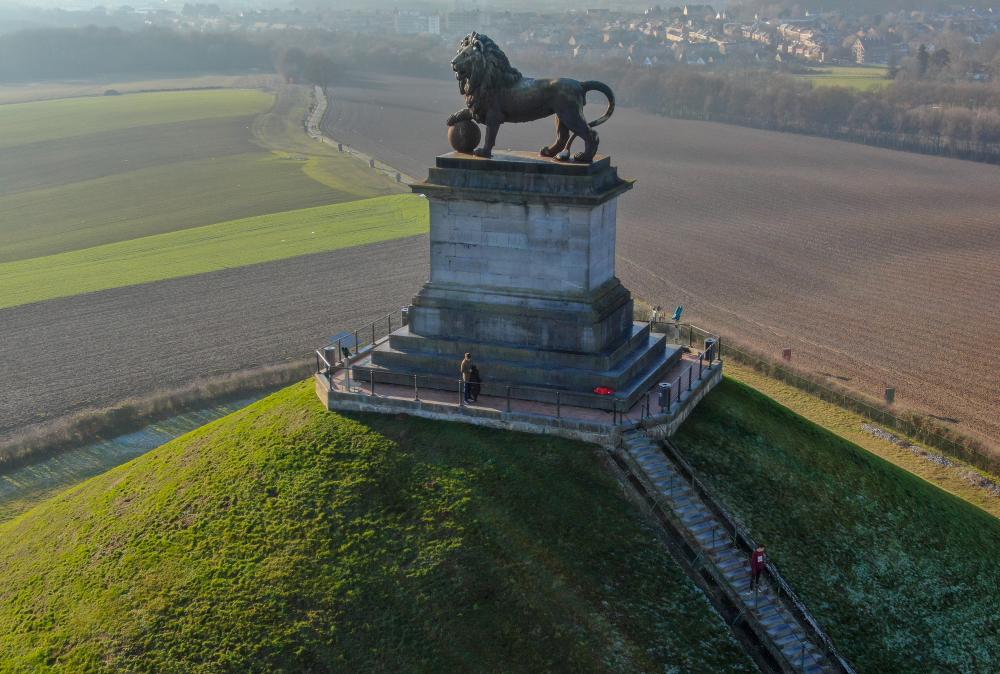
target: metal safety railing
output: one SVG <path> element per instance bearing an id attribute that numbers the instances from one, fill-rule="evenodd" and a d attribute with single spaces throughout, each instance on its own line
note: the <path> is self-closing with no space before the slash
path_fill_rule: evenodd
<path id="1" fill-rule="evenodd" d="M 418 374 L 408 371 L 396 371 L 382 367 L 376 368 L 346 364 L 340 366 L 330 363 L 317 351 L 317 357 L 321 369 L 325 366 L 330 374 L 325 377 L 332 392 L 345 392 L 373 397 L 381 395 L 417 401 L 431 401 L 463 407 L 471 405 L 467 399 L 471 387 L 479 385 L 484 401 L 478 406 L 486 406 L 501 412 L 531 414 L 560 419 L 585 419 L 592 422 L 594 411 L 611 414 L 611 425 L 617 426 L 626 423 L 625 401 L 613 396 L 502 382 L 478 383 L 465 381 L 459 378 L 430 374 Z"/>
<path id="2" fill-rule="evenodd" d="M 656 391 L 657 400 L 655 407 L 660 407 L 660 414 L 668 414 L 673 405 L 681 403 L 685 392 L 689 393 L 693 391 L 695 382 L 700 382 L 714 365 L 722 361 L 722 347 L 721 338 L 698 328 L 703 334 L 706 341 L 706 347 L 697 353 L 698 359 L 697 363 L 691 363 L 687 369 L 682 371 L 670 381 L 661 383 L 662 388 Z M 688 346 L 693 346 L 694 326 L 674 323 L 664 324 L 660 323 L 656 327 L 664 326 L 675 329 L 680 325 L 684 325 L 684 331 L 688 336 Z M 654 416 L 652 403 L 654 392 L 650 390 L 645 397 L 642 418 Z M 660 390 L 665 391 L 665 396 L 660 400 Z M 662 386 L 669 383 L 668 387 Z"/>
<path id="3" fill-rule="evenodd" d="M 838 651 L 829 636 L 812 615 L 804 603 L 781 574 L 774 563 L 768 560 L 765 567 L 766 574 L 773 582 L 776 592 L 799 623 L 809 634 L 814 644 L 839 671 L 845 674 L 856 674 L 856 670 Z M 662 447 L 679 472 L 703 502 L 721 522 L 731 540 L 748 555 L 758 547 L 747 528 L 715 499 L 707 488 L 694 473 L 693 469 L 669 440 L 663 440 Z M 805 643 L 802 647 L 803 658 L 805 651 Z"/>
<path id="4" fill-rule="evenodd" d="M 316 351 L 316 372 L 326 374 L 333 368 L 341 367 L 369 351 L 378 343 L 392 333 L 394 329 L 405 325 L 406 308 L 401 308 L 369 323 L 363 327 L 355 330 L 342 333 L 329 345 Z"/>

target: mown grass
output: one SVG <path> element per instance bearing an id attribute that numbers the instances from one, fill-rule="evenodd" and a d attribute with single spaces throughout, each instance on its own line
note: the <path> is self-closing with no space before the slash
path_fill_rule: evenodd
<path id="1" fill-rule="evenodd" d="M 797 76 L 811 82 L 816 86 L 837 86 L 862 90 L 866 90 L 881 86 L 886 86 L 890 84 L 891 80 L 886 79 L 887 68 L 883 66 L 820 66 L 808 74 Z"/>
<path id="2" fill-rule="evenodd" d="M 883 672 L 949 671 L 971 673 L 1000 669 L 1000 626 L 995 609 L 1000 602 L 1000 520 L 813 424 L 748 387 L 728 379 L 702 403 L 676 436 L 676 444 L 711 488 L 770 550 L 773 558 L 833 638 L 860 671 Z"/>
<path id="3" fill-rule="evenodd" d="M 421 234 L 428 229 L 427 201 L 416 195 L 395 195 L 253 217 L 134 239 L 43 257 L 0 263 L 0 308 L 125 286 L 215 271 Z"/>
<path id="4" fill-rule="evenodd" d="M 807 392 L 728 359 L 726 366 L 726 376 L 756 389 L 792 411 L 849 441 L 1000 518 L 1000 499 L 974 483 L 978 475 L 995 480 L 998 478 L 954 458 L 947 459 L 954 465 L 949 466 L 930 460 L 892 442 L 874 435 L 865 429 L 865 425 L 878 425 L 867 418 L 819 398 Z M 940 452 L 914 441 L 909 441 L 916 447 L 934 456 L 940 456 Z"/>
<path id="5" fill-rule="evenodd" d="M 121 118 L 121 128 L 89 132 L 88 120 L 62 120 L 75 135 L 6 148 L 0 157 L 0 262 L 38 257 L 127 239 L 252 216 L 402 192 L 402 187 L 345 157 L 309 155 L 292 133 L 257 138 L 253 114 L 258 97 L 229 99 L 226 91 L 172 93 L 165 113 L 147 104 L 136 106 L 129 102 L 134 98 L 160 101 L 158 93 L 97 99 L 110 117 L 105 126 Z M 299 137 L 307 138 L 301 130 L 305 87 L 283 90 L 274 109 L 260 115 L 297 129 Z M 65 105 L 65 100 L 31 104 L 36 109 Z M 319 160 L 329 167 L 321 176 L 309 168 Z M 242 104 L 241 115 L 221 118 L 222 112 L 235 112 L 234 101 Z M 172 115 L 186 120 L 159 123 Z"/>
<path id="6" fill-rule="evenodd" d="M 64 493 L 0 527 L 0 661 L 14 670 L 194 672 L 405 671 L 754 671 L 722 621 L 665 552 L 643 520 L 602 467 L 594 447 L 568 441 L 399 417 L 334 415 L 321 409 L 308 382 L 296 385 Z"/>
<path id="7" fill-rule="evenodd" d="M 144 93 L 120 96 L 73 98 L 14 104 L 0 106 L 0 149 L 23 144 L 144 126 L 223 117 L 242 117 L 266 112 L 273 104 L 273 96 L 261 90 L 219 90 Z"/>

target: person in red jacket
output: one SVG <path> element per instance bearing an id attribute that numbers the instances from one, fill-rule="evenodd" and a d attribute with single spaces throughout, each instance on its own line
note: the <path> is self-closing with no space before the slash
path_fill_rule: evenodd
<path id="1" fill-rule="evenodd" d="M 751 572 L 751 589 L 756 589 L 759 585 L 760 577 L 766 565 L 767 556 L 763 545 L 759 545 L 751 554 L 750 562 Z"/>

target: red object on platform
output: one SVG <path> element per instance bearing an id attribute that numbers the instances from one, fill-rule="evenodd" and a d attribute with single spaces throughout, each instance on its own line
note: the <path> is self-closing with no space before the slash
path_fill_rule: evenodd
<path id="1" fill-rule="evenodd" d="M 601 395 L 612 395 L 616 392 L 614 390 L 608 387 L 602 386 L 598 386 L 592 391 L 596 394 Z"/>

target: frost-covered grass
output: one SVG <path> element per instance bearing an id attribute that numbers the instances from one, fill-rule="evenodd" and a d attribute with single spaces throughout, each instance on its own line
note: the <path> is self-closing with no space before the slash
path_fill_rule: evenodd
<path id="1" fill-rule="evenodd" d="M 864 672 L 1000 672 L 1000 520 L 825 430 L 742 384 L 727 379 L 701 404 L 676 437 L 678 447 L 733 512 L 749 526 L 845 654 Z"/>
<path id="2" fill-rule="evenodd" d="M 568 441 L 402 417 L 334 415 L 321 408 L 308 381 L 289 388 L 65 492 L 0 527 L 0 670 L 88 672 L 469 672 L 610 671 L 745 672 L 756 671 L 705 598 L 675 564 L 603 466 L 595 447 Z"/>

